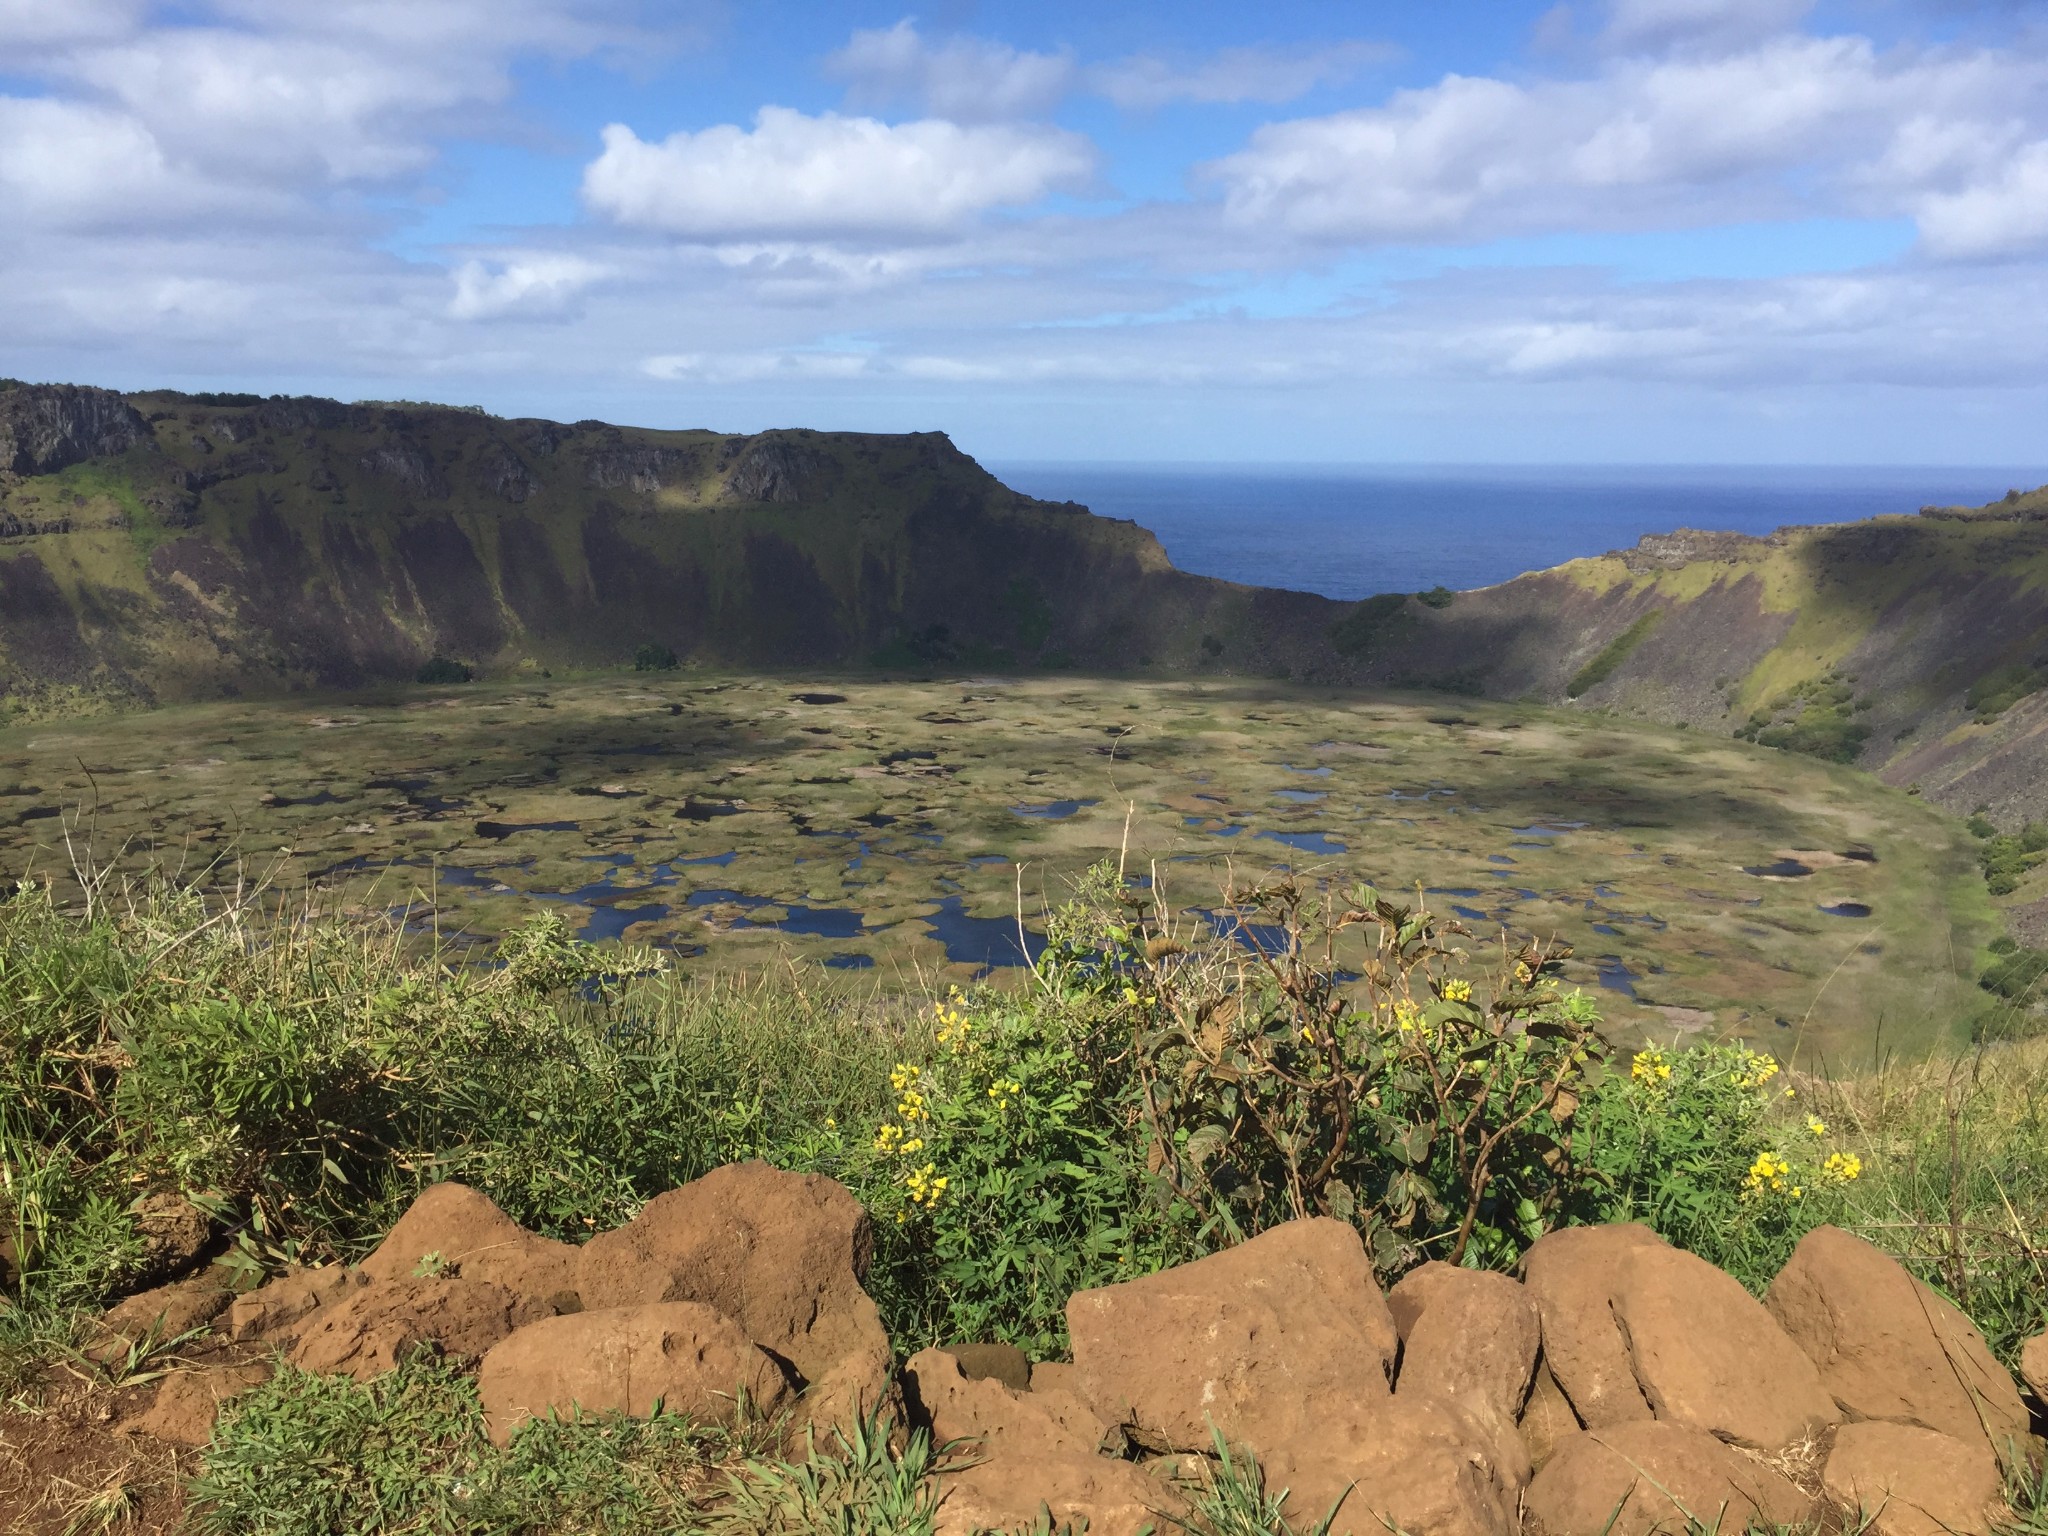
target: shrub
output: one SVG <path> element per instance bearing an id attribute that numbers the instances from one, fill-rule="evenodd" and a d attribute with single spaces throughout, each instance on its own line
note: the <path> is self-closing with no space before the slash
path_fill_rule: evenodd
<path id="1" fill-rule="evenodd" d="M 1484 964 L 1448 942 L 1463 929 L 1360 888 L 1341 900 L 1286 879 L 1230 890 L 1224 911 L 1175 921 L 1149 893 L 1122 889 L 1109 866 L 1100 866 L 1050 934 L 1049 971 L 1113 1004 L 1133 1086 L 1134 1131 L 1163 1209 L 1197 1225 L 1198 1240 L 1225 1245 L 1289 1218 L 1320 1213 L 1359 1224 L 1384 1272 L 1395 1272 L 1425 1253 L 1461 1262 L 1507 1263 L 1542 1230 L 1571 1182 L 1566 1122 L 1574 1084 L 1598 1049 L 1590 1000 L 1559 988 L 1556 973 L 1568 949 L 1525 945 Z M 1359 988 L 1343 990 L 1338 955 L 1353 950 Z"/>
<path id="2" fill-rule="evenodd" d="M 1340 654 L 1355 659 L 1368 659 L 1385 644 L 1390 644 L 1400 636 L 1408 622 L 1405 610 L 1407 599 L 1404 594 L 1388 593 L 1367 598 L 1359 602 L 1346 614 L 1331 625 L 1328 632 L 1331 643 Z"/>
<path id="3" fill-rule="evenodd" d="M 650 643 L 641 645 L 635 652 L 633 668 L 637 671 L 675 671 L 680 665 L 676 652 L 667 646 Z"/>
<path id="4" fill-rule="evenodd" d="M 1603 1221 L 1643 1221 L 1676 1244 L 1706 1258 L 1758 1289 L 1776 1272 L 1799 1237 L 1833 1208 L 1833 1195 L 1863 1174 L 1861 1154 L 1837 1145 L 1824 1119 L 1804 1112 L 1775 1059 L 1740 1045 L 1703 1045 L 1684 1050 L 1647 1049 L 1633 1055 L 1627 1071 L 1606 1072 L 1597 1082 L 1580 1115 L 1584 1159 L 1591 1172 L 1592 1215 Z"/>
<path id="5" fill-rule="evenodd" d="M 1116 1110 L 1117 1088 L 1098 1077 L 1108 1055 L 1084 1014 L 1040 999 L 979 991 L 969 998 L 956 992 L 935 1005 L 935 1047 L 924 1061 L 900 1060 L 890 1069 L 886 1113 L 860 1130 L 849 1164 L 855 1187 L 879 1223 L 882 1288 L 902 1335 L 926 1341 L 1004 1339 L 1040 1359 L 1064 1351 L 1066 1299 L 1074 1292 L 1159 1266 L 1169 1258 L 1167 1237 L 1144 1219 L 1144 1180 L 1130 1156 Z"/>
<path id="6" fill-rule="evenodd" d="M 1455 599 L 1456 593 L 1443 585 L 1439 584 L 1428 590 L 1416 594 L 1417 600 L 1430 608 L 1442 610 L 1449 607 Z"/>
<path id="7" fill-rule="evenodd" d="M 2030 822 L 2018 833 L 1989 836 L 1978 848 L 1978 859 L 1992 895 L 2005 895 L 2015 892 L 2030 872 L 2048 858 L 2048 822 Z"/>
<path id="8" fill-rule="evenodd" d="M 424 664 L 415 675 L 415 682 L 424 685 L 443 685 L 467 683 L 473 679 L 474 671 L 464 663 L 437 655 Z"/>
<path id="9" fill-rule="evenodd" d="M 2048 679 L 2039 668 L 2025 664 L 2013 664 L 1998 669 L 1979 679 L 1968 688 L 1965 697 L 1966 707 L 1982 722 L 1996 718 L 2022 699 L 2040 690 Z"/>

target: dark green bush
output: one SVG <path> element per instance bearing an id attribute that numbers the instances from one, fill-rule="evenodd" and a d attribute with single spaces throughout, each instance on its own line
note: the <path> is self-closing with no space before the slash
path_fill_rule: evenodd
<path id="1" fill-rule="evenodd" d="M 636 671 L 667 671 L 676 670 L 680 664 L 676 653 L 670 647 L 650 643 L 641 645 L 635 652 L 634 667 Z"/>
<path id="2" fill-rule="evenodd" d="M 2038 667 L 2025 664 L 2013 664 L 1998 669 L 1975 682 L 1966 692 L 1965 704 L 1980 721 L 1987 721 L 1996 718 L 2022 699 L 2040 690 L 2048 679 Z"/>
<path id="3" fill-rule="evenodd" d="M 415 682 L 425 685 L 442 685 L 467 683 L 473 679 L 475 673 L 466 663 L 435 655 L 415 673 Z"/>
<path id="4" fill-rule="evenodd" d="M 1415 594 L 1418 601 L 1431 608 L 1440 610 L 1449 607 L 1455 599 L 1456 592 L 1440 584 L 1428 590 Z"/>

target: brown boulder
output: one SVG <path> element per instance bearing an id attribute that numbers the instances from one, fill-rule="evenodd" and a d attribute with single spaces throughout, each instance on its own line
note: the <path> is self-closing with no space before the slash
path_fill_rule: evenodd
<path id="1" fill-rule="evenodd" d="M 1499 1452 L 1496 1429 L 1468 1404 L 1398 1392 L 1393 1398 L 1362 1399 L 1355 1396 L 1316 1407 L 1292 1436 L 1262 1449 L 1260 1458 L 1268 1489 L 1286 1491 L 1285 1512 L 1299 1529 L 1312 1529 L 1341 1498 L 1331 1536 L 1385 1536 L 1390 1529 L 1411 1536 L 1510 1536 L 1516 1529 L 1517 1497 L 1527 1478 L 1526 1461 L 1515 1448 L 1519 1467 Z"/>
<path id="2" fill-rule="evenodd" d="M 1086 1520 L 1089 1536 L 1135 1536 L 1180 1507 L 1170 1488 L 1131 1464 L 1098 1453 L 1113 1432 L 1078 1395 L 1058 1388 L 1024 1394 L 992 1378 L 971 1379 L 951 1353 L 929 1348 L 912 1357 L 905 1369 L 906 1396 L 914 1415 L 929 1426 L 934 1445 L 964 1441 L 969 1463 L 940 1474 L 939 1536 L 977 1536 L 981 1531 L 1030 1528 L 1043 1506 L 1051 1513 L 1054 1528 Z"/>
<path id="3" fill-rule="evenodd" d="M 1031 1371 L 1030 1390 L 1034 1392 L 1068 1391 L 1083 1397 L 1081 1376 L 1077 1368 L 1070 1362 L 1047 1361 L 1034 1363 Z"/>
<path id="4" fill-rule="evenodd" d="M 197 1263 L 211 1237 L 212 1220 L 203 1210 L 176 1193 L 161 1193 L 144 1197 L 133 1209 L 144 1246 L 143 1270 L 151 1276 L 168 1277 L 185 1274 Z"/>
<path id="5" fill-rule="evenodd" d="M 970 1380 L 993 1379 L 1016 1391 L 1030 1390 L 1032 1365 L 1025 1353 L 1014 1345 L 997 1342 L 983 1343 L 956 1343 L 943 1346 L 944 1352 L 952 1356 Z"/>
<path id="6" fill-rule="evenodd" d="M 1658 1421 L 1699 1428 L 1730 1443 L 1775 1453 L 1812 1436 L 1841 1417 L 1814 1367 L 1767 1311 L 1736 1279 L 1694 1255 L 1664 1246 L 1644 1246 L 1627 1255 L 1614 1294 L 1614 1313 L 1625 1335 L 1635 1376 Z"/>
<path id="7" fill-rule="evenodd" d="M 1422 1393 L 1456 1400 L 1470 1395 L 1486 1403 L 1496 1415 L 1511 1423 L 1517 1418 L 1528 1395 L 1540 1348 L 1541 1330 L 1539 1311 L 1523 1286 L 1505 1275 L 1430 1263 L 1404 1278 L 1389 1295 L 1388 1303 L 1404 1342 L 1396 1383 L 1398 1394 Z"/>
<path id="8" fill-rule="evenodd" d="M 1212 1428 L 1262 1453 L 1284 1442 L 1302 1421 L 1333 1411 L 1352 1399 L 1385 1399 L 1398 1343 L 1396 1330 L 1355 1227 L 1329 1218 L 1309 1218 L 1284 1224 L 1230 1250 L 1139 1279 L 1073 1295 L 1066 1308 L 1074 1355 L 1087 1399 L 1107 1418 L 1139 1425 L 1145 1438 L 1169 1450 L 1205 1450 L 1212 1444 Z"/>
<path id="9" fill-rule="evenodd" d="M 1980 1440 L 2003 1459 L 2025 1443 L 2029 1417 L 2012 1380 L 1992 1354 L 1980 1333 L 1959 1311 L 1877 1248 L 1837 1228 L 1822 1226 L 1804 1237 L 1767 1292 L 1767 1305 L 1786 1332 L 1818 1367 L 1823 1384 L 1848 1418 L 1914 1424 L 1965 1440 Z"/>
<path id="10" fill-rule="evenodd" d="M 1807 1522 L 1814 1502 L 1782 1473 L 1700 1431 L 1675 1424 L 1637 1421 L 1584 1432 L 1563 1440 L 1530 1485 L 1524 1503 L 1524 1536 L 1685 1536 L 1693 1528 L 1739 1533 L 1754 1524 L 1783 1527 Z"/>
<path id="11" fill-rule="evenodd" d="M 1652 1412 L 1635 1378 L 1626 1342 L 1612 1312 L 1612 1286 L 1624 1258 L 1639 1247 L 1664 1248 L 1663 1240 L 1645 1226 L 1634 1223 L 1557 1229 L 1543 1236 L 1524 1254 L 1524 1282 L 1540 1313 L 1544 1359 L 1580 1421 L 1591 1427 L 1651 1419 Z"/>
<path id="12" fill-rule="evenodd" d="M 123 1432 L 144 1434 L 165 1442 L 192 1447 L 204 1446 L 209 1442 L 223 1402 L 270 1379 L 271 1365 L 260 1361 L 242 1365 L 171 1373 L 162 1380 L 149 1407 L 120 1427 Z"/>
<path id="13" fill-rule="evenodd" d="M 493 1283 L 530 1300 L 544 1302 L 557 1311 L 574 1310 L 578 1248 L 528 1232 L 480 1192 L 450 1180 L 427 1188 L 416 1198 L 360 1269 L 365 1278 L 377 1282 L 436 1275 L 453 1276 Z"/>
<path id="14" fill-rule="evenodd" d="M 1517 1425 L 1533 1468 L 1541 1468 L 1559 1444 L 1582 1428 L 1569 1403 L 1545 1364 L 1539 1364 L 1533 1385 Z"/>
<path id="15" fill-rule="evenodd" d="M 359 1271 L 336 1264 L 318 1267 L 291 1269 L 259 1288 L 236 1297 L 227 1310 L 227 1334 L 236 1341 L 264 1338 L 287 1342 L 295 1340 L 305 1320 L 324 1305 L 347 1296 L 369 1281 Z"/>
<path id="16" fill-rule="evenodd" d="M 225 1272 L 211 1267 L 206 1271 L 123 1299 L 96 1320 L 95 1336 L 87 1346 L 88 1356 L 105 1364 L 122 1358 L 131 1346 L 152 1338 L 158 1344 L 165 1344 L 203 1328 L 229 1306 L 235 1294 Z"/>
<path id="17" fill-rule="evenodd" d="M 2002 1478 L 1997 1460 L 1979 1438 L 1968 1442 L 1917 1426 L 1867 1420 L 1842 1427 L 1825 1467 L 1822 1482 L 1827 1498 L 1852 1519 L 1848 1527 L 1870 1536 L 1992 1536 L 1994 1525 L 2006 1514 L 2002 1498 Z"/>
<path id="18" fill-rule="evenodd" d="M 585 1307 L 594 1309 L 664 1301 L 696 1301 L 734 1318 L 752 1341 L 789 1363 L 806 1383 L 819 1381 L 845 1356 L 867 1357 L 888 1346 L 877 1309 L 859 1284 L 872 1254 L 872 1229 L 865 1211 L 843 1186 L 823 1176 L 793 1174 L 757 1162 L 721 1168 L 650 1201 L 629 1224 L 592 1238 L 580 1251 L 576 1282 Z"/>
<path id="19" fill-rule="evenodd" d="M 2048 1410 L 2048 1332 L 2025 1341 L 2020 1351 L 2019 1366 L 2021 1378 L 2038 1403 L 2044 1410 Z"/>
<path id="20" fill-rule="evenodd" d="M 791 1389 L 781 1369 L 728 1318 L 703 1304 L 666 1302 L 555 1316 L 526 1324 L 493 1346 L 483 1358 L 477 1382 L 491 1440 L 502 1446 L 525 1420 L 556 1414 L 616 1412 L 645 1418 L 660 1409 L 699 1422 L 732 1422 L 742 1398 L 768 1415 L 786 1405 Z"/>
<path id="21" fill-rule="evenodd" d="M 358 1288 L 342 1300 L 320 1309 L 302 1332 L 289 1358 L 307 1371 L 346 1374 L 363 1381 L 393 1369 L 416 1348 L 432 1345 L 449 1355 L 479 1358 L 519 1327 L 549 1315 L 547 1306 L 489 1282 L 459 1277 L 406 1277 Z"/>

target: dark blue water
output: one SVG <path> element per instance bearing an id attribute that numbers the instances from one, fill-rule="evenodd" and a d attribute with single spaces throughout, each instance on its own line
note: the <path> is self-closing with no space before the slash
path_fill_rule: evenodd
<path id="1" fill-rule="evenodd" d="M 1685 527 L 1761 534 L 1786 525 L 1842 522 L 1934 504 L 1977 505 L 2048 482 L 2048 468 L 1563 466 L 1226 466 L 1000 463 L 988 466 L 1013 488 L 1044 499 L 1079 501 L 1104 516 L 1135 520 L 1159 536 L 1176 567 L 1193 573 L 1353 599 L 1380 592 L 1487 586 L 1528 571 L 1633 545 L 1642 535 Z"/>

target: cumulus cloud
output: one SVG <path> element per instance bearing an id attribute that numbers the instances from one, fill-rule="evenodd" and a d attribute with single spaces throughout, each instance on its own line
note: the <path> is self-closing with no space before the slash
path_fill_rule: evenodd
<path id="1" fill-rule="evenodd" d="M 930 115 L 967 123 L 1044 116 L 1073 91 L 1099 96 L 1126 110 L 1150 110 L 1177 103 L 1226 105 L 1290 102 L 1320 87 L 1340 83 L 1398 54 L 1389 44 L 1354 39 L 1294 47 L 1239 46 L 1197 58 L 1169 58 L 1148 53 L 1084 67 L 1069 50 L 1039 52 L 1020 50 L 995 40 L 962 35 L 933 40 L 907 18 L 890 28 L 861 30 L 825 62 L 828 75 L 847 81 L 851 104 L 876 109 L 912 102 Z"/>
<path id="2" fill-rule="evenodd" d="M 1466 241 L 1541 230 L 1655 228 L 1821 213 L 1895 214 L 1949 208 L 1946 199 L 2003 183 L 2005 156 L 2028 112 L 2048 122 L 2048 57 L 1983 52 L 1881 53 L 1865 38 L 1785 35 L 1737 52 L 1619 59 L 1589 79 L 1517 81 L 1452 75 L 1430 88 L 1398 92 L 1386 105 L 1266 126 L 1239 152 L 1205 168 L 1235 220 L 1311 238 L 1339 241 Z M 2026 219 L 2015 214 L 2000 238 L 2017 238 Z"/>
<path id="3" fill-rule="evenodd" d="M 491 260 L 470 257 L 453 272 L 455 294 L 449 305 L 450 316 L 459 320 L 488 319 L 510 314 L 558 315 L 580 294 L 612 273 L 608 265 L 576 254 L 549 252 L 508 253 Z"/>
<path id="4" fill-rule="evenodd" d="M 2048 248 L 2048 140 L 2029 144 L 2011 157 L 1994 176 L 1954 192 L 1931 194 L 1920 203 L 1916 213 L 1924 241 L 1930 253 L 1945 257 L 2004 257 Z"/>
<path id="5" fill-rule="evenodd" d="M 1082 185 L 1092 173 L 1095 157 L 1087 139 L 1049 126 L 963 125 L 931 118 L 892 126 L 871 118 L 763 107 L 750 130 L 730 125 L 674 134 L 657 144 L 644 141 L 624 124 L 604 129 L 602 154 L 585 169 L 582 192 L 588 207 L 621 224 L 711 241 L 778 238 L 920 239 L 951 233 L 987 209 L 1035 204 L 1055 190 Z"/>
<path id="6" fill-rule="evenodd" d="M 24 49 L 48 48 L 121 38 L 136 30 L 146 10 L 146 0 L 0 0 L 0 46 Z"/>
<path id="7" fill-rule="evenodd" d="M 856 106 L 879 108 L 910 102 L 933 116 L 960 122 L 992 121 L 1044 115 L 1066 94 L 1076 75 L 1072 54 L 1023 51 L 989 39 L 957 36 L 934 42 L 921 34 L 912 20 L 904 19 L 891 28 L 860 30 L 825 62 L 828 75 L 847 81 L 850 101 Z"/>
<path id="8" fill-rule="evenodd" d="M 1095 93 L 1126 109 L 1152 109 L 1180 102 L 1203 104 L 1282 103 L 1295 100 L 1322 86 L 1342 83 L 1368 67 L 1395 58 L 1397 50 L 1385 44 L 1358 39 L 1299 48 L 1237 47 L 1224 49 L 1205 59 L 1187 64 L 1145 54 L 1089 69 L 1086 81 Z"/>
<path id="9" fill-rule="evenodd" d="M 1791 30 L 1812 7 L 1813 0 L 1613 0 L 1601 41 L 1608 48 L 1627 52 L 1660 53 L 1674 49 L 1739 49 Z"/>

